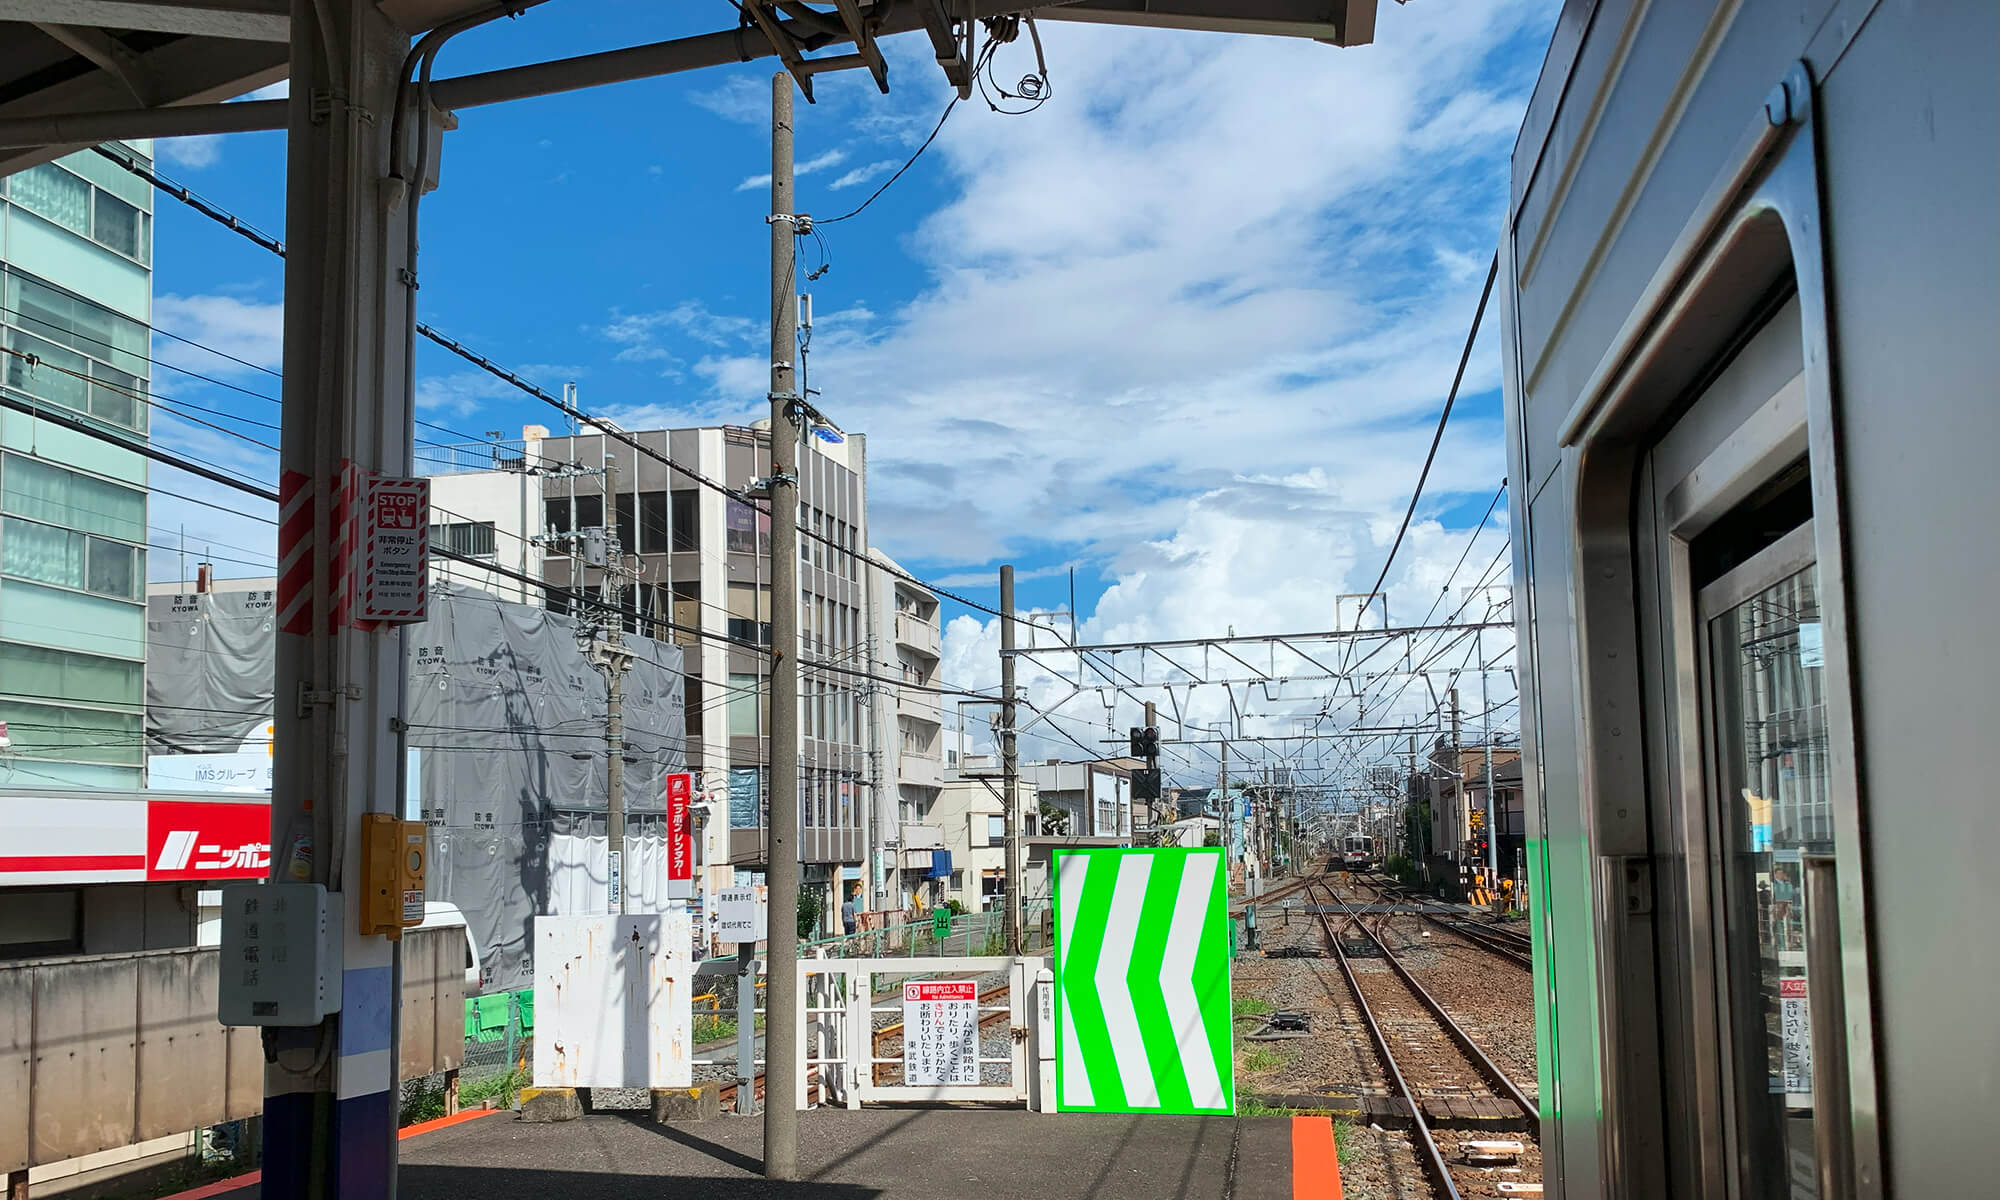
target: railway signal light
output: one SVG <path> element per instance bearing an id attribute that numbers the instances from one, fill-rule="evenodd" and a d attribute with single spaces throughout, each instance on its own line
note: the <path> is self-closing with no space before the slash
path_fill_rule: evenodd
<path id="1" fill-rule="evenodd" d="M 1130 756 L 1151 761 L 1159 758 L 1159 735 L 1157 727 L 1130 727 Z"/>

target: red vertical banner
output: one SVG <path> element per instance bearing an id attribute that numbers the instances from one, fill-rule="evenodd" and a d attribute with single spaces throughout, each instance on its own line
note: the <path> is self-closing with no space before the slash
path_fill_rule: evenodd
<path id="1" fill-rule="evenodd" d="M 693 777 L 691 773 L 668 773 L 666 779 L 667 850 L 668 877 L 669 883 L 688 882 L 693 879 L 692 798 Z"/>

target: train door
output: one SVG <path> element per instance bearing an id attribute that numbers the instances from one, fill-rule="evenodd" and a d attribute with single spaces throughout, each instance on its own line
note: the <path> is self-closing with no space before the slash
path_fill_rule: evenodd
<path id="1" fill-rule="evenodd" d="M 1737 1200 L 1848 1200 L 1851 1190 L 1845 993 L 1849 983 L 1835 892 L 1844 869 L 1859 877 L 1855 827 L 1835 819 L 1835 741 L 1828 722 L 1829 643 L 1818 545 L 1829 524 L 1816 519 L 1798 300 L 1781 289 L 1755 328 L 1725 358 L 1641 461 L 1634 542 L 1651 562 L 1640 608 L 1651 635 L 1644 653 L 1661 727 L 1655 840 L 1676 864 L 1662 881 L 1657 953 L 1662 982 L 1666 1106 L 1687 1193 Z M 1851 936 L 1852 962 L 1865 989 L 1866 947 Z"/>

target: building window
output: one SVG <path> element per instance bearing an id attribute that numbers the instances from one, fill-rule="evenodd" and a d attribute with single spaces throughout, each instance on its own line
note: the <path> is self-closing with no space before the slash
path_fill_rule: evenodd
<path id="1" fill-rule="evenodd" d="M 491 558 L 496 556 L 495 522 L 452 522 L 430 526 L 429 535 L 431 544 L 450 552 L 471 557 Z"/>
<path id="2" fill-rule="evenodd" d="M 1004 815 L 990 815 L 988 819 L 988 839 L 990 843 L 1003 844 L 1006 836 Z"/>
<path id="3" fill-rule="evenodd" d="M 665 491 L 642 492 L 638 497 L 639 509 L 638 533 L 640 542 L 633 548 L 640 553 L 661 553 L 670 550 L 669 494 Z"/>
<path id="4" fill-rule="evenodd" d="M 70 588 L 126 600 L 142 599 L 141 551 L 132 545 L 13 517 L 0 518 L 0 573 L 33 582 Z"/>
<path id="5" fill-rule="evenodd" d="M 631 494 L 621 492 L 616 495 L 614 505 L 616 530 L 621 550 L 628 553 L 638 553 L 638 534 L 635 497 Z"/>
<path id="6" fill-rule="evenodd" d="M 18 959 L 76 954 L 82 951 L 81 889 L 21 889 L 10 890 L 8 903 L 0 908 L 0 959 Z"/>
<path id="7" fill-rule="evenodd" d="M 21 171 L 7 182 L 7 196 L 23 208 L 142 264 L 149 262 L 148 214 L 52 162 Z"/>
<path id="8" fill-rule="evenodd" d="M 8 725 L 13 754 L 19 758 L 139 766 L 142 760 L 143 718 L 139 713 L 65 707 L 0 699 L 0 722 Z"/>
<path id="9" fill-rule="evenodd" d="M 0 680 L 4 680 L 6 688 L 20 695 L 58 697 L 77 703 L 137 706 L 144 702 L 144 668 L 142 663 L 60 650 L 0 642 Z"/>
<path id="10" fill-rule="evenodd" d="M 20 354 L 9 354 L 1 379 L 9 389 L 140 432 L 146 428 L 146 351 L 150 337 L 146 327 L 10 270 L 0 282 L 0 322 L 12 327 L 4 330 L 5 345 Z M 19 355 L 32 355 L 39 361 L 32 365 Z"/>
<path id="11" fill-rule="evenodd" d="M 733 737 L 754 737 L 759 735 L 759 709 L 762 701 L 759 692 L 759 677 L 754 674 L 729 673 L 728 685 L 731 690 L 727 702 L 729 735 Z"/>
<path id="12" fill-rule="evenodd" d="M 959 891 L 963 889 L 964 883 L 964 871 L 961 869 L 955 869 L 951 872 L 950 881 L 950 888 L 954 891 Z"/>
<path id="13" fill-rule="evenodd" d="M 670 505 L 671 511 L 672 547 L 673 551 L 698 551 L 700 547 L 699 530 L 699 496 L 693 489 L 672 492 Z"/>

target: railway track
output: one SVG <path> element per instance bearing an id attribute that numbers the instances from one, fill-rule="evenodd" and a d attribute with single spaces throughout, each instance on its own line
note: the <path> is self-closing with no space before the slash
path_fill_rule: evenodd
<path id="1" fill-rule="evenodd" d="M 1431 908 L 1428 901 L 1391 884 L 1369 884 L 1381 890 L 1394 891 L 1400 901 L 1418 906 L 1425 920 L 1517 966 L 1532 969 L 1532 941 L 1529 935 L 1501 927 L 1495 924 L 1469 919 L 1451 910 L 1438 911 Z"/>
<path id="2" fill-rule="evenodd" d="M 1350 911 L 1334 918 L 1322 911 L 1315 914 L 1359 1011 L 1395 1095 L 1410 1109 L 1416 1153 L 1436 1195 L 1452 1200 L 1465 1197 L 1538 1195 L 1541 1187 L 1526 1177 L 1539 1175 L 1538 1118 L 1536 1106 L 1475 1041 L 1418 982 L 1375 925 Z M 1458 1098 L 1501 1100 L 1516 1107 L 1529 1123 L 1529 1135 L 1515 1141 L 1434 1128 L 1426 1109 Z M 1358 930 L 1389 972 L 1356 972 L 1342 936 L 1350 928 Z M 1348 905 L 1329 882 L 1314 880 L 1304 889 L 1326 909 L 1346 910 Z M 1505 1166 L 1518 1168 L 1512 1173 L 1496 1169 Z"/>

